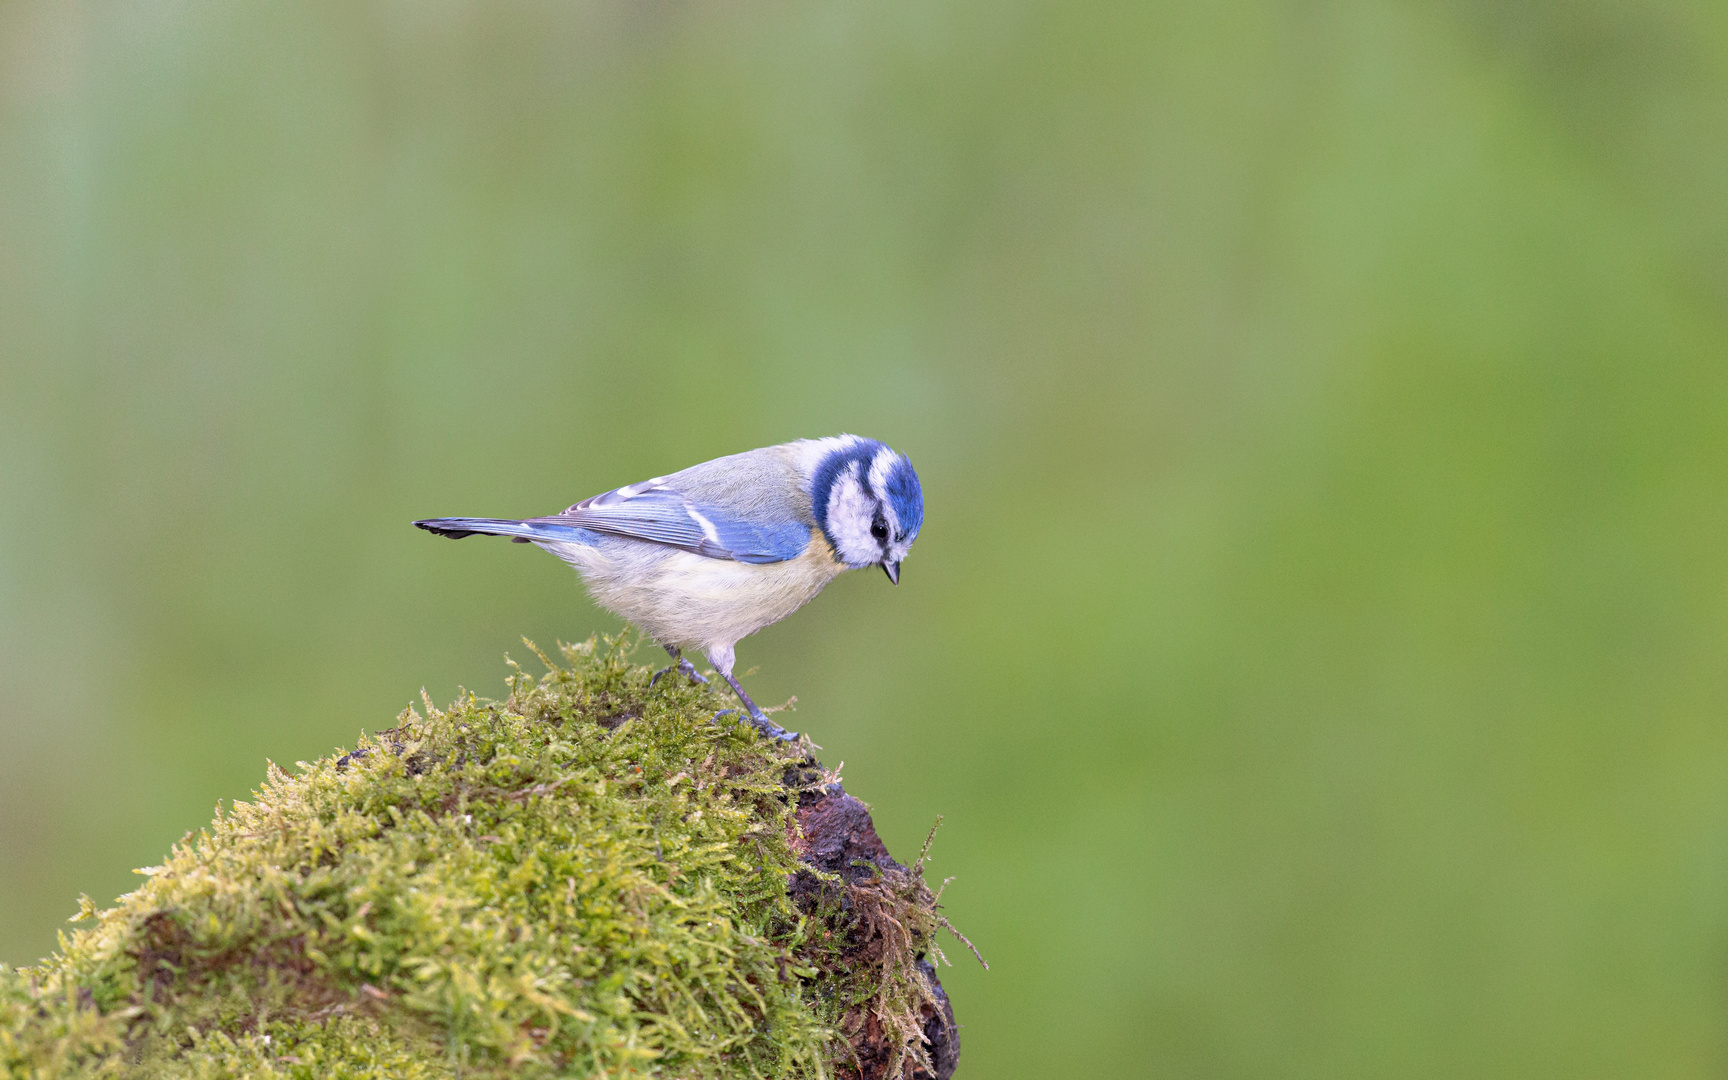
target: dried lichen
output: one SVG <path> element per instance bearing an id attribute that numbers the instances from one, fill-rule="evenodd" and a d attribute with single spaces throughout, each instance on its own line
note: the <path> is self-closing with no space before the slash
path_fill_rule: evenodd
<path id="1" fill-rule="evenodd" d="M 789 1077 L 855 1073 L 858 1026 L 878 1024 L 895 1054 L 866 1073 L 909 1076 L 931 1063 L 922 1043 L 935 999 L 922 960 L 939 919 L 919 873 L 891 863 L 837 876 L 800 859 L 799 779 L 816 771 L 801 749 L 760 740 L 746 724 L 711 719 L 725 704 L 709 690 L 632 665 L 619 641 L 563 647 L 564 661 L 538 680 L 516 669 L 502 703 L 463 695 L 447 709 L 405 710 L 395 728 L 362 739 L 357 750 L 285 771 L 272 766 L 262 788 L 176 847 L 141 887 L 102 912 L 85 899 L 79 928 L 38 968 L 0 971 L 0 1064 L 7 1077 L 315 1078 L 552 1076 Z"/>

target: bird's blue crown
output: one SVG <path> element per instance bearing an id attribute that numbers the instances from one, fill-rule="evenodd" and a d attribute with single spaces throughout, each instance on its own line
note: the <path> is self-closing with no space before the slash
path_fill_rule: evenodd
<path id="1" fill-rule="evenodd" d="M 886 487 L 887 498 L 908 538 L 915 536 L 921 527 L 923 516 L 923 506 L 920 482 L 911 464 L 906 458 L 898 458 L 889 471 Z"/>

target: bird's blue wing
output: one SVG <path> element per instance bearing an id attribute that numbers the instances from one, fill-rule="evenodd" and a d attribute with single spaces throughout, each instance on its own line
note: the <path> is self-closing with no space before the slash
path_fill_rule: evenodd
<path id="1" fill-rule="evenodd" d="M 708 557 L 761 564 L 790 560 L 803 553 L 810 542 L 811 528 L 797 519 L 753 520 L 711 504 L 698 504 L 666 483 L 662 477 L 586 499 L 556 516 L 531 520 L 582 528 L 599 533 L 668 545 Z"/>

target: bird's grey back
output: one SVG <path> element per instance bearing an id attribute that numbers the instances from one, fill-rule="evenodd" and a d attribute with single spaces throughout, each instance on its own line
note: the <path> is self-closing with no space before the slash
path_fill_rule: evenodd
<path id="1" fill-rule="evenodd" d="M 767 521 L 793 519 L 813 528 L 816 524 L 812 511 L 808 477 L 802 475 L 795 453 L 788 446 L 773 446 L 722 457 L 687 468 L 667 477 L 665 483 L 696 504 L 716 507 L 746 520 Z"/>

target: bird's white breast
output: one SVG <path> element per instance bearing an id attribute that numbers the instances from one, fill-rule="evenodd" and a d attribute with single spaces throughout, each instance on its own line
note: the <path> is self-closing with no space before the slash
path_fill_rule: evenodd
<path id="1" fill-rule="evenodd" d="M 541 544 L 577 568 L 596 602 L 638 626 L 661 644 L 709 649 L 729 645 L 791 614 L 812 599 L 847 566 L 836 561 L 824 537 L 815 532 L 807 549 L 797 558 L 776 563 L 756 564 L 706 557 L 661 545 L 612 538 L 597 544 Z"/>

